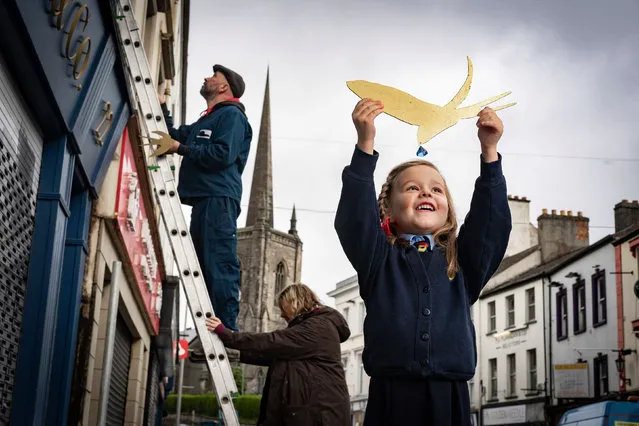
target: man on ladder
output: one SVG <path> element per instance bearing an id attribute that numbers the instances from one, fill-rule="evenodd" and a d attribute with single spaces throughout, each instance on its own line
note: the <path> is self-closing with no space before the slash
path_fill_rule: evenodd
<path id="1" fill-rule="evenodd" d="M 204 79 L 200 92 L 207 104 L 207 108 L 195 123 L 174 128 L 172 118 L 161 94 L 160 101 L 170 136 L 175 140 L 168 152 L 183 156 L 179 173 L 178 194 L 183 203 L 192 206 L 190 232 L 215 313 L 228 328 L 237 331 L 236 321 L 239 311 L 239 295 L 240 267 L 237 255 L 237 219 L 240 213 L 240 203 L 242 195 L 242 176 L 248 157 L 252 135 L 252 130 L 245 114 L 245 107 L 238 99 L 244 94 L 245 85 L 241 75 L 221 65 L 214 65 L 213 75 Z M 198 349 L 198 344 L 193 351 L 196 359 L 204 355 Z"/>

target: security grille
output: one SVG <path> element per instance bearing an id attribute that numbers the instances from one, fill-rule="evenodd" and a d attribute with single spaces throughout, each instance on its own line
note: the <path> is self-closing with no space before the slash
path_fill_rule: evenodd
<path id="1" fill-rule="evenodd" d="M 14 80 L 8 72 L 4 58 L 0 55 L 0 424 L 8 424 L 10 415 L 19 342 L 23 319 L 23 310 L 34 225 L 38 184 L 42 151 L 42 136 L 16 87 Z"/>
<path id="2" fill-rule="evenodd" d="M 160 377 L 160 369 L 159 360 L 155 350 L 152 349 L 150 359 L 147 380 L 147 391 L 144 418 L 144 426 L 153 426 L 156 424 L 157 408 L 160 395 L 159 383 Z"/>
<path id="3" fill-rule="evenodd" d="M 131 354 L 131 346 L 133 342 L 132 336 L 126 324 L 120 315 L 118 315 L 113 352 L 113 359 L 111 381 L 110 385 L 106 424 L 109 426 L 119 426 L 124 425 L 127 394 L 129 370 Z"/>

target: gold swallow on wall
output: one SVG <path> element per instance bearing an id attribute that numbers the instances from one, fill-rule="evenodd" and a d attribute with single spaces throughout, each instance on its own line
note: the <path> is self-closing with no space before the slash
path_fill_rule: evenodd
<path id="1" fill-rule="evenodd" d="M 381 101 L 384 107 L 384 112 L 391 116 L 409 124 L 418 126 L 417 138 L 418 144 L 422 145 L 443 131 L 455 125 L 461 119 L 476 117 L 482 108 L 510 94 L 510 91 L 503 93 L 467 107 L 457 108 L 466 98 L 470 90 L 473 74 L 473 67 L 471 59 L 467 56 L 468 68 L 467 78 L 457 93 L 450 102 L 443 106 L 428 103 L 395 88 L 363 80 L 346 81 L 348 88 L 360 98 L 368 98 Z M 511 103 L 493 108 L 496 111 L 511 107 L 517 103 Z"/>

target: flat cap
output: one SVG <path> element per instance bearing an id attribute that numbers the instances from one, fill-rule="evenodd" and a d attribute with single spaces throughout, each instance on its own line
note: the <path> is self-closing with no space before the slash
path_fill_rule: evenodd
<path id="1" fill-rule="evenodd" d="M 228 68 L 221 65 L 217 64 L 213 66 L 214 72 L 219 72 L 223 74 L 227 80 L 231 89 L 232 93 L 236 98 L 240 98 L 243 94 L 245 89 L 245 84 L 243 78 L 239 74 Z"/>

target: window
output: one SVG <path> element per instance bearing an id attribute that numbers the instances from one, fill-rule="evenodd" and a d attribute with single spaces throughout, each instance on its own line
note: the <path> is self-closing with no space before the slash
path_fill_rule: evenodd
<path id="1" fill-rule="evenodd" d="M 580 334 L 585 332 L 586 328 L 585 285 L 585 280 L 582 279 L 573 284 L 573 328 L 574 334 Z"/>
<path id="2" fill-rule="evenodd" d="M 342 360 L 342 364 L 345 372 L 347 371 L 348 367 L 348 357 L 343 357 Z"/>
<path id="3" fill-rule="evenodd" d="M 241 304 L 242 298 L 242 291 L 243 273 L 242 263 L 241 260 L 238 259 L 239 263 L 240 274 L 239 278 L 238 295 L 238 299 L 240 302 Z"/>
<path id="4" fill-rule="evenodd" d="M 474 378 L 469 381 L 468 380 L 469 393 L 470 399 L 472 403 L 473 398 L 474 388 Z"/>
<path id="5" fill-rule="evenodd" d="M 527 322 L 532 322 L 536 320 L 535 309 L 535 288 L 531 288 L 526 290 L 527 315 L 528 316 L 526 318 Z"/>
<path id="6" fill-rule="evenodd" d="M 557 340 L 563 340 L 567 338 L 568 321 L 567 306 L 567 293 L 565 288 L 563 288 L 558 291 L 556 295 L 557 315 L 556 321 L 557 325 Z"/>
<path id="7" fill-rule="evenodd" d="M 594 360 L 594 377 L 595 393 L 595 397 L 599 397 L 605 395 L 609 393 L 608 366 L 608 356 L 600 353 Z"/>
<path id="8" fill-rule="evenodd" d="M 493 301 L 488 303 L 488 332 L 495 332 L 496 330 L 496 314 L 495 301 Z"/>
<path id="9" fill-rule="evenodd" d="M 506 328 L 511 328 L 515 326 L 515 308 L 514 295 L 511 295 L 506 297 Z"/>
<path id="10" fill-rule="evenodd" d="M 606 285 L 605 274 L 605 270 L 597 270 L 596 272 L 592 277 L 592 292 L 593 314 L 593 327 L 604 325 L 607 321 Z"/>
<path id="11" fill-rule="evenodd" d="M 350 328 L 349 317 L 349 311 L 350 311 L 349 307 L 344 307 L 343 312 L 344 319 L 346 320 L 347 324 Z"/>
<path id="12" fill-rule="evenodd" d="M 516 383 L 516 361 L 515 354 L 509 354 L 507 357 L 508 382 L 508 387 L 507 392 L 508 396 L 516 396 L 517 392 Z"/>
<path id="13" fill-rule="evenodd" d="M 362 333 L 364 329 L 364 322 L 366 314 L 366 308 L 364 303 L 360 303 L 359 308 L 359 329 Z"/>
<path id="14" fill-rule="evenodd" d="M 358 360 L 359 368 L 359 375 L 358 380 L 359 378 L 358 387 L 358 394 L 362 394 L 365 393 L 364 384 L 364 380 L 366 373 L 364 369 L 362 357 L 362 353 L 360 351 L 357 356 Z"/>
<path id="15" fill-rule="evenodd" d="M 536 349 L 531 349 L 527 351 L 528 376 L 528 382 L 527 387 L 531 393 L 536 392 L 537 386 L 537 364 Z"/>
<path id="16" fill-rule="evenodd" d="M 494 400 L 498 399 L 497 384 L 497 359 L 493 358 L 489 360 L 490 387 L 489 392 L 489 399 Z"/>
<path id="17" fill-rule="evenodd" d="M 275 304 L 278 305 L 279 294 L 283 291 L 286 286 L 286 271 L 285 267 L 284 262 L 280 262 L 277 266 L 276 270 L 275 291 Z"/>

